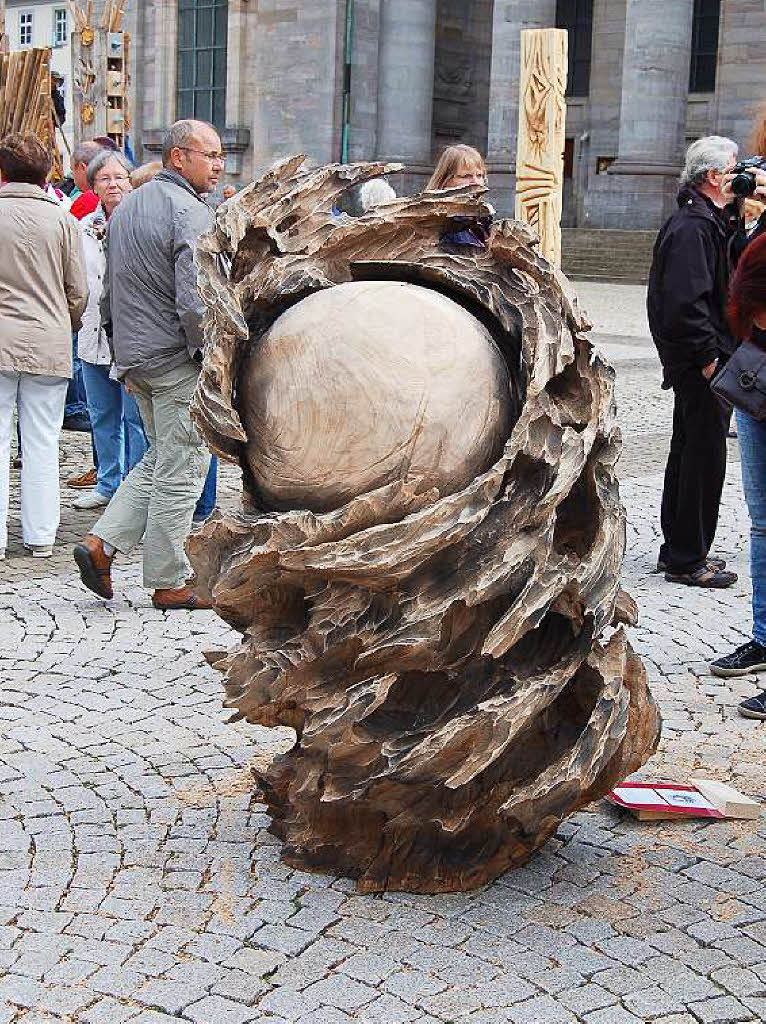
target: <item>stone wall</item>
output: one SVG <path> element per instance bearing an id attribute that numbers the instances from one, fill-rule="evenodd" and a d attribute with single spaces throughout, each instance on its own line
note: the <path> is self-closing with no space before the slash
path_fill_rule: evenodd
<path id="1" fill-rule="evenodd" d="M 227 128 L 232 129 L 226 177 L 242 184 L 285 153 L 304 151 L 317 162 L 340 159 L 346 0 L 230 0 L 227 93 Z M 502 212 L 509 212 L 512 195 L 515 135 L 511 80 L 504 82 L 502 54 L 519 28 L 542 10 L 550 24 L 556 3 L 508 0 L 437 0 L 432 128 L 422 150 L 426 161 L 451 142 L 466 141 L 489 155 L 494 200 Z M 598 160 L 618 157 L 627 0 L 594 0 L 592 63 L 589 97 L 569 99 L 566 134 L 573 147 L 573 176 L 566 183 L 565 224 L 605 224 L 603 206 L 620 186 L 619 175 L 597 174 Z M 717 92 L 688 96 L 683 143 L 712 132 L 732 136 L 749 155 L 748 140 L 756 107 L 766 96 L 766 0 L 722 0 Z M 128 27 L 133 39 L 131 140 L 138 159 L 155 156 L 161 135 L 175 114 L 176 0 L 136 0 L 128 6 Z M 388 0 L 355 0 L 348 151 L 351 161 L 398 154 L 382 152 L 379 131 L 381 12 Z M 414 174 L 401 176 L 396 184 L 401 192 L 422 186 L 428 168 L 419 166 Z M 653 227 L 658 213 L 645 214 L 626 198 L 631 218 L 642 227 Z M 493 15 L 496 39 L 493 53 Z M 662 18 L 655 29 L 662 33 Z"/>

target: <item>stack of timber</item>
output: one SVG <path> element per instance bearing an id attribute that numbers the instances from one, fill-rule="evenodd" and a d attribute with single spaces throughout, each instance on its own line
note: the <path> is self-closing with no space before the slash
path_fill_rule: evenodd
<path id="1" fill-rule="evenodd" d="M 37 48 L 9 53 L 0 53 L 0 137 L 12 132 L 32 133 L 48 148 L 54 149 L 53 114 L 51 95 L 51 72 L 50 68 L 51 50 L 47 48 Z"/>

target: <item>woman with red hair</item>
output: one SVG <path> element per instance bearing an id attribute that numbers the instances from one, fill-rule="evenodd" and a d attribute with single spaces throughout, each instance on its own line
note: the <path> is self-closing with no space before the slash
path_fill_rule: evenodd
<path id="1" fill-rule="evenodd" d="M 741 676 L 766 671 L 766 421 L 759 421 L 741 409 L 736 409 L 743 486 L 751 523 L 750 546 L 753 624 L 752 639 L 729 654 L 714 661 L 710 667 L 713 674 L 725 677 Z M 739 339 L 750 339 L 766 348 L 766 234 L 762 234 L 748 245 L 740 259 L 730 287 L 728 315 L 732 333 Z M 738 705 L 740 713 L 749 718 L 766 719 L 766 689 Z"/>

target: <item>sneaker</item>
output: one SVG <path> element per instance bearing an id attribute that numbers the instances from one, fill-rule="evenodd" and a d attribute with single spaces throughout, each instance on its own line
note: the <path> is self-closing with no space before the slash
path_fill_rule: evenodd
<path id="1" fill-rule="evenodd" d="M 4 548 L 0 548 L 0 560 L 5 560 L 6 554 L 6 549 Z"/>
<path id="2" fill-rule="evenodd" d="M 65 416 L 62 425 L 62 429 L 75 432 L 91 432 L 91 424 L 87 412 L 81 412 L 69 416 Z"/>
<path id="3" fill-rule="evenodd" d="M 739 713 L 744 717 L 753 719 L 766 720 L 766 690 L 740 703 L 738 707 Z"/>
<path id="4" fill-rule="evenodd" d="M 711 588 L 722 589 L 731 586 L 738 580 L 738 576 L 733 572 L 715 569 L 706 564 L 690 573 L 665 572 L 665 581 L 704 588 Z"/>
<path id="5" fill-rule="evenodd" d="M 80 510 L 93 509 L 107 506 L 112 498 L 103 494 L 94 488 L 93 490 L 86 491 L 74 499 L 72 503 L 73 507 Z"/>
<path id="6" fill-rule="evenodd" d="M 711 674 L 721 677 L 733 677 L 751 674 L 761 671 L 766 671 L 766 647 L 755 640 L 751 640 L 736 649 L 731 653 L 713 661 L 710 665 Z"/>
<path id="7" fill-rule="evenodd" d="M 33 557 L 38 558 L 47 558 L 52 556 L 53 550 L 53 545 L 46 545 L 24 544 L 25 549 L 32 554 Z"/>
<path id="8" fill-rule="evenodd" d="M 718 557 L 707 557 L 706 562 L 707 566 L 714 570 L 725 570 L 727 562 L 723 559 Z M 663 573 L 667 572 L 667 562 L 663 559 L 659 557 L 655 571 L 655 573 Z"/>
<path id="9" fill-rule="evenodd" d="M 67 478 L 66 486 L 77 489 L 90 489 L 95 487 L 97 483 L 97 469 L 94 467 L 84 473 Z"/>

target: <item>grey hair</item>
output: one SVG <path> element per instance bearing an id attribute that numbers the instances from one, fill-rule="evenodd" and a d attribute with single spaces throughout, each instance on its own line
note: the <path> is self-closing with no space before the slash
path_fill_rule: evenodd
<path id="1" fill-rule="evenodd" d="M 198 138 L 200 128 L 208 128 L 217 132 L 214 126 L 207 122 L 194 119 L 183 119 L 173 123 L 163 139 L 162 160 L 163 164 L 166 168 L 170 161 L 170 155 L 173 148 L 182 148 L 187 146 Z"/>
<path id="2" fill-rule="evenodd" d="M 716 136 L 709 136 L 699 139 L 690 145 L 686 153 L 684 167 L 680 180 L 681 185 L 700 185 L 706 180 L 708 171 L 723 171 L 733 156 L 736 160 L 738 152 L 738 146 L 734 141 L 726 137 Z"/>
<path id="3" fill-rule="evenodd" d="M 98 153 L 88 163 L 86 172 L 88 187 L 92 190 L 94 185 L 96 176 L 106 163 L 112 160 L 119 162 L 128 174 L 133 170 L 132 163 L 119 151 L 106 150 L 100 149 Z"/>
<path id="4" fill-rule="evenodd" d="M 102 149 L 101 145 L 93 140 L 88 140 L 77 143 L 73 148 L 70 159 L 71 166 L 82 163 L 87 166 L 90 162 Z"/>
<path id="5" fill-rule="evenodd" d="M 358 197 L 358 201 L 360 209 L 363 214 L 383 203 L 396 199 L 396 193 L 392 186 L 383 178 L 376 178 L 365 182 L 360 186 Z"/>

